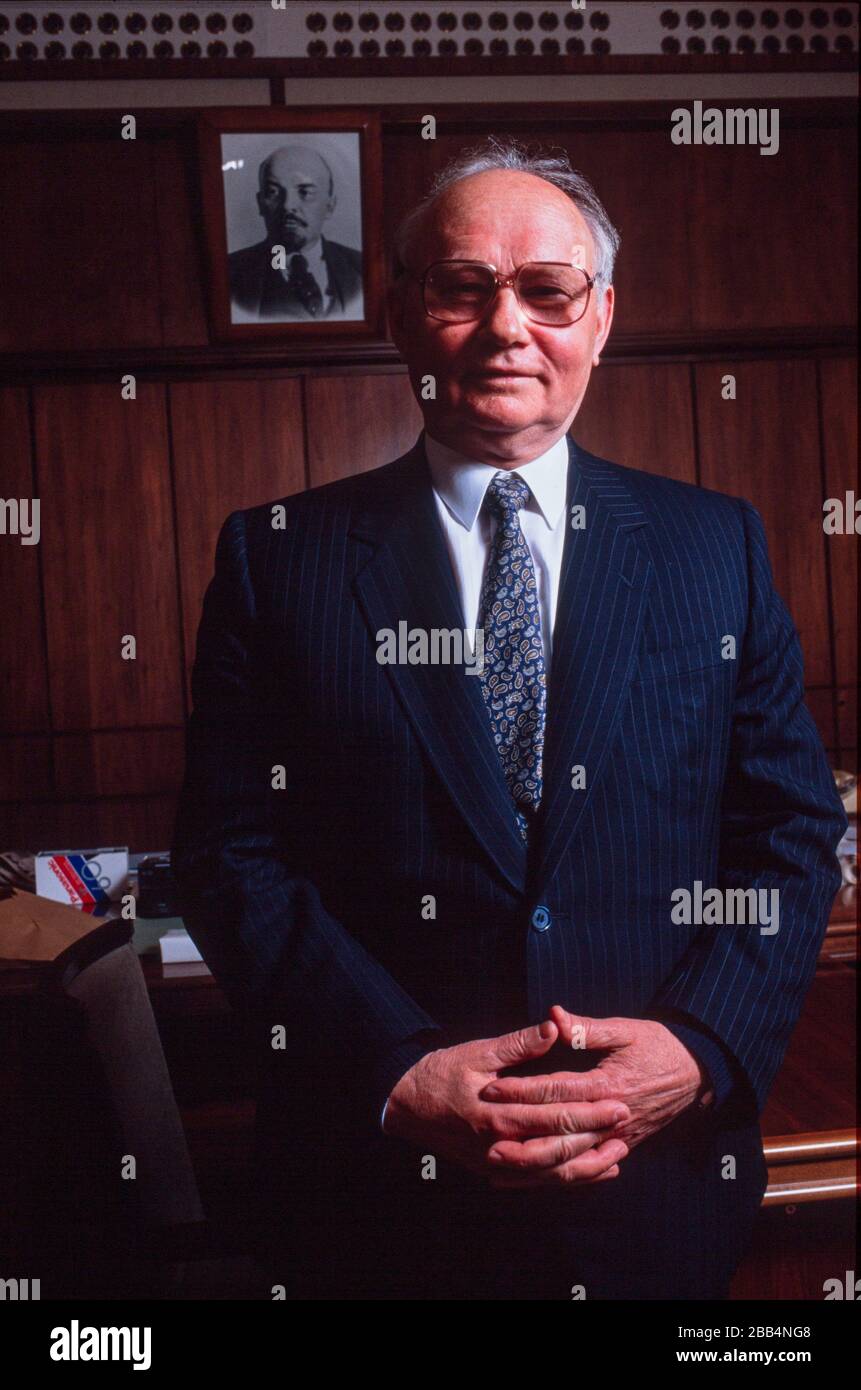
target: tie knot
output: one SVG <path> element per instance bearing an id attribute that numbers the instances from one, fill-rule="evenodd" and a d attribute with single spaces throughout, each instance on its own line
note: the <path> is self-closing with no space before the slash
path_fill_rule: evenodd
<path id="1" fill-rule="evenodd" d="M 497 472 L 487 488 L 486 498 L 493 513 L 500 519 L 510 519 L 515 517 L 520 510 L 526 506 L 530 496 L 529 485 L 518 475 L 511 473 Z"/>
<path id="2" fill-rule="evenodd" d="M 307 269 L 308 264 L 306 258 L 300 253 L 296 253 L 292 255 L 290 265 L 291 272 L 299 273 Z"/>

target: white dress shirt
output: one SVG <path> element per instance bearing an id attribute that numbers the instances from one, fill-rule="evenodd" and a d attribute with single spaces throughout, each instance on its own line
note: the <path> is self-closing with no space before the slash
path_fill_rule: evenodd
<path id="1" fill-rule="evenodd" d="M 472 631 L 477 625 L 482 584 L 497 523 L 489 508 L 482 507 L 488 485 L 499 470 L 493 465 L 474 461 L 425 434 L 424 439 L 437 508 L 462 605 L 465 627 Z M 549 677 L 553 630 L 557 606 L 565 528 L 569 453 L 565 434 L 548 451 L 512 470 L 528 484 L 531 498 L 519 515 L 520 525 L 531 554 L 535 570 L 546 668 Z"/>
<path id="2" fill-rule="evenodd" d="M 497 523 L 490 510 L 482 507 L 488 485 L 498 471 L 497 467 L 463 456 L 425 433 L 424 440 L 437 508 L 462 605 L 465 628 L 473 632 L 477 624 L 482 584 Z M 536 575 L 546 672 L 549 681 L 553 626 L 555 622 L 565 530 L 569 453 L 565 434 L 548 451 L 513 470 L 530 486 L 530 499 L 519 515 L 521 528 L 531 554 Z M 380 1122 L 382 1127 L 388 1102 L 385 1103 Z"/>

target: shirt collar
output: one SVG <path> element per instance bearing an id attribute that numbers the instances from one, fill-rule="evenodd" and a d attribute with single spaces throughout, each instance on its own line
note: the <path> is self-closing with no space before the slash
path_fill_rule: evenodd
<path id="1" fill-rule="evenodd" d="M 436 440 L 425 431 L 424 443 L 434 489 L 455 519 L 468 531 L 472 529 L 481 508 L 487 488 L 494 475 L 500 471 L 496 466 L 471 459 Z M 549 529 L 554 529 L 566 505 L 569 455 L 567 437 L 563 435 L 544 453 L 513 470 L 529 484 L 531 496 Z"/>

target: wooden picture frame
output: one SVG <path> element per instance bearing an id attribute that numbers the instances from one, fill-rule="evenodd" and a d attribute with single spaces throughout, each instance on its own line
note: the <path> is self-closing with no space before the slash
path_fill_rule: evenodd
<path id="1" fill-rule="evenodd" d="M 210 109 L 198 113 L 201 201 L 208 266 L 208 301 L 211 332 L 214 341 L 282 338 L 296 344 L 304 341 L 380 338 L 384 331 L 382 223 L 382 178 L 379 114 L 358 108 L 295 111 L 282 107 Z"/>

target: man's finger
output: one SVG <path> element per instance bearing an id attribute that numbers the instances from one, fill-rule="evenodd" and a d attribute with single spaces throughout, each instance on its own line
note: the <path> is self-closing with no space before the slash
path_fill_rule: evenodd
<path id="1" fill-rule="evenodd" d="M 492 1176 L 490 1182 L 492 1188 L 498 1190 L 522 1190 L 531 1189 L 545 1185 L 530 1177 L 523 1177 L 509 1176 L 504 1173 L 499 1176 Z M 619 1177 L 620 1167 L 615 1165 L 594 1178 L 581 1178 L 567 1185 L 574 1190 Z"/>
<path id="2" fill-rule="evenodd" d="M 553 1105 L 494 1105 L 488 1108 L 486 1116 L 488 1128 L 502 1139 L 518 1140 L 530 1137 L 548 1137 L 580 1134 L 588 1131 L 607 1130 L 630 1119 L 629 1108 L 615 1100 L 603 1100 L 592 1103 L 588 1102 Z"/>
<path id="3" fill-rule="evenodd" d="M 565 1045 L 572 1046 L 579 1050 L 598 1050 L 625 1045 L 629 1040 L 628 1031 L 624 1026 L 625 1020 L 614 1018 L 599 1019 L 578 1015 L 566 1010 L 561 1005 L 553 1005 L 550 1011 L 551 1020 L 558 1026 L 560 1039 Z"/>
<path id="4" fill-rule="evenodd" d="M 557 1167 L 585 1153 L 607 1139 L 606 1133 L 587 1131 L 579 1134 L 559 1137 L 541 1137 L 520 1142 L 503 1140 L 494 1143 L 487 1156 L 489 1164 L 501 1173 L 506 1172 L 529 1174 L 535 1170 Z"/>
<path id="5" fill-rule="evenodd" d="M 558 1030 L 553 1022 L 546 1020 L 539 1024 L 486 1040 L 485 1051 L 487 1070 L 491 1071 L 512 1066 L 529 1059 L 541 1056 L 548 1052 L 558 1038 Z"/>
<path id="6" fill-rule="evenodd" d="M 611 1079 L 600 1067 L 584 1073 L 569 1073 L 565 1072 L 528 1077 L 509 1076 L 497 1078 L 482 1090 L 479 1098 L 486 1101 L 531 1105 L 597 1101 L 614 1098 L 614 1087 Z"/>
<path id="7" fill-rule="evenodd" d="M 627 1146 L 620 1140 L 609 1140 L 570 1160 L 551 1168 L 536 1168 L 527 1173 L 512 1173 L 504 1171 L 491 1176 L 492 1186 L 512 1188 L 561 1188 L 576 1186 L 608 1176 L 615 1169 L 615 1175 L 619 1173 L 618 1165 L 628 1152 Z"/>

